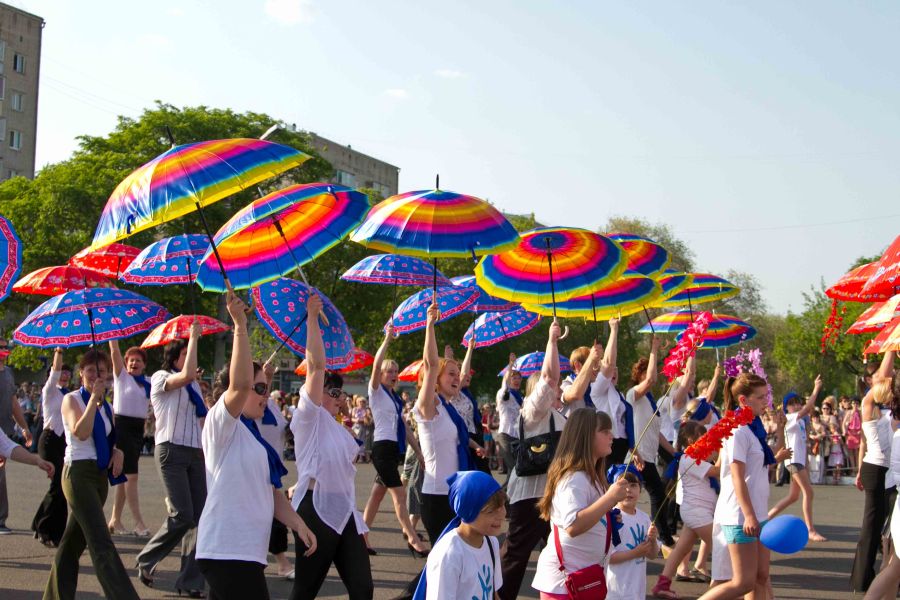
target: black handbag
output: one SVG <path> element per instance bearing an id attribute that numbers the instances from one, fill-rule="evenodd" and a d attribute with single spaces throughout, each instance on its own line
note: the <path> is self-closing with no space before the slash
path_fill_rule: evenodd
<path id="1" fill-rule="evenodd" d="M 554 414 L 550 411 L 550 428 L 549 432 L 524 439 L 524 418 L 520 415 L 519 422 L 519 439 L 513 442 L 516 459 L 515 469 L 519 477 L 546 474 L 554 457 L 561 433 L 556 431 Z"/>

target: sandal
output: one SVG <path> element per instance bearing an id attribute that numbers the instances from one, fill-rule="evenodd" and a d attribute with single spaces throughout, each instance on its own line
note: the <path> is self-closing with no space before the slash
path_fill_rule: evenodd
<path id="1" fill-rule="evenodd" d="M 690 571 L 691 576 L 695 581 L 703 583 L 709 583 L 711 580 L 711 576 L 706 572 L 699 569 L 695 568 Z"/>
<path id="2" fill-rule="evenodd" d="M 675 591 L 671 589 L 672 580 L 670 578 L 660 575 L 660 576 L 656 584 L 653 588 L 651 594 L 656 598 L 661 598 L 667 600 L 680 600 L 680 596 Z"/>
<path id="3" fill-rule="evenodd" d="M 684 582 L 697 583 L 701 581 L 692 574 L 684 575 L 677 572 L 675 576 L 675 581 L 680 582 Z"/>

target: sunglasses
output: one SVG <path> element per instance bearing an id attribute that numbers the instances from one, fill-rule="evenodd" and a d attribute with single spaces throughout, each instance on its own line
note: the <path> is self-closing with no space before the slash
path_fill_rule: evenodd
<path id="1" fill-rule="evenodd" d="M 263 396 L 267 394 L 268 390 L 268 384 L 264 383 L 255 383 L 252 388 L 254 392 L 258 395 Z"/>
<path id="2" fill-rule="evenodd" d="M 341 397 L 344 393 L 342 389 L 340 388 L 333 388 L 329 389 L 327 393 L 328 393 L 329 397 L 336 399 Z"/>

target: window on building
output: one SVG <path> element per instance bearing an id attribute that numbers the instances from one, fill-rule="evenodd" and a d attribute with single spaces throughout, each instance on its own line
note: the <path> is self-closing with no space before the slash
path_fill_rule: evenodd
<path id="1" fill-rule="evenodd" d="M 16 53 L 13 58 L 13 67 L 15 71 L 21 74 L 25 74 L 25 58 L 23 55 Z"/>
<path id="2" fill-rule="evenodd" d="M 21 150 L 21 143 L 22 139 L 21 132 L 16 130 L 9 130 L 9 148 L 16 150 Z"/>
<path id="3" fill-rule="evenodd" d="M 0 139 L 5 139 L 6 137 L 6 130 L 7 132 L 6 125 L 6 118 L 0 118 Z"/>
<path id="4" fill-rule="evenodd" d="M 350 187 L 355 187 L 355 175 L 351 173 L 341 170 L 337 170 L 335 177 L 336 183 Z"/>
<path id="5" fill-rule="evenodd" d="M 11 92 L 11 107 L 13 111 L 22 112 L 24 109 L 24 95 L 19 92 Z"/>
<path id="6" fill-rule="evenodd" d="M 6 42 L 4 41 L 0 41 L 0 62 L 4 61 L 5 59 Z"/>
<path id="7" fill-rule="evenodd" d="M 16 170 L 10 169 L 9 172 L 9 179 L 20 176 L 21 174 Z"/>
<path id="8" fill-rule="evenodd" d="M 6 81 L 5 77 L 0 76 L 0 100 L 3 100 L 5 97 L 5 81 Z"/>

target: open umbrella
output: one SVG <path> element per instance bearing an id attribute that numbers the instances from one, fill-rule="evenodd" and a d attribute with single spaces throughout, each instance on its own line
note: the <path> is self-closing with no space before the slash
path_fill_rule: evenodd
<path id="1" fill-rule="evenodd" d="M 341 275 L 341 280 L 361 283 L 393 285 L 398 286 L 432 286 L 435 279 L 434 267 L 428 263 L 418 258 L 396 254 L 377 254 L 368 256 L 362 259 Z M 438 271 L 436 275 L 436 281 L 438 286 L 442 287 L 451 285 L 451 281 Z"/>
<path id="2" fill-rule="evenodd" d="M 877 291 L 873 294 L 862 291 L 867 282 L 877 274 L 877 262 L 871 262 L 856 267 L 845 274 L 833 285 L 824 290 L 827 297 L 837 301 L 860 302 L 874 302 L 885 301 L 895 294 L 883 291 Z"/>
<path id="3" fill-rule="evenodd" d="M 625 316 L 639 312 L 646 306 L 651 305 L 661 294 L 661 286 L 652 278 L 626 271 L 621 278 L 603 284 L 590 294 L 573 298 L 557 303 L 556 307 L 558 315 L 568 318 L 580 317 L 594 320 Z M 553 314 L 553 307 L 549 305 L 541 305 L 525 304 L 524 307 L 545 316 Z"/>
<path id="4" fill-rule="evenodd" d="M 367 352 L 358 348 L 354 348 L 352 361 L 345 367 L 336 371 L 339 373 L 347 373 L 362 369 L 372 365 L 374 361 L 374 357 Z M 307 372 L 307 362 L 304 358 L 295 369 L 294 373 L 299 376 L 306 376 Z"/>
<path id="5" fill-rule="evenodd" d="M 318 290 L 293 279 L 280 278 L 253 288 L 250 293 L 254 309 L 261 323 L 275 338 L 281 341 L 281 346 L 286 346 L 297 355 L 306 356 L 306 302 L 311 290 L 320 296 L 323 302 L 323 311 L 328 319 L 328 324 L 321 326 L 326 355 L 326 368 L 336 370 L 346 367 L 353 359 L 355 347 L 349 329 L 343 316 L 329 299 Z"/>
<path id="6" fill-rule="evenodd" d="M 496 312 L 490 312 L 480 315 L 464 334 L 462 345 L 467 347 L 474 334 L 475 338 L 475 348 L 488 347 L 526 332 L 537 326 L 541 319 L 541 315 L 525 310 L 522 306 L 510 311 Z"/>
<path id="7" fill-rule="evenodd" d="M 701 347 L 709 349 L 716 349 L 723 348 L 752 339 L 757 333 L 756 329 L 742 320 L 726 315 L 714 315 L 705 333 Z M 679 333 L 676 337 L 676 341 L 680 340 L 683 333 Z"/>
<path id="8" fill-rule="evenodd" d="M 518 357 L 513 366 L 514 370 L 518 371 L 523 377 L 528 377 L 533 374 L 541 371 L 544 360 L 545 352 L 541 351 L 537 351 Z M 560 373 L 572 370 L 569 361 L 566 357 L 559 356 L 560 366 Z M 508 369 L 508 365 L 497 375 L 502 377 Z"/>
<path id="9" fill-rule="evenodd" d="M 15 330 L 12 338 L 21 345 L 43 347 L 73 347 L 129 337 L 149 330 L 166 320 L 170 315 L 165 308 L 134 292 L 112 288 L 95 288 L 71 291 L 53 297 L 38 306 Z"/>
<path id="10" fill-rule="evenodd" d="M 882 330 L 889 323 L 896 318 L 900 316 L 900 293 L 886 301 L 877 303 L 866 309 L 847 331 L 846 333 L 851 334 L 874 333 Z"/>
<path id="11" fill-rule="evenodd" d="M 369 203 L 366 195 L 350 188 L 335 184 L 312 183 L 289 186 L 257 200 L 235 213 L 230 220 L 221 227 L 214 237 L 214 247 L 234 289 L 245 289 L 276 279 L 314 259 L 337 244 L 361 222 L 369 208 Z M 197 281 L 204 290 L 225 291 L 226 287 L 211 247 L 202 261 Z"/>
<path id="12" fill-rule="evenodd" d="M 68 264 L 74 266 L 89 269 L 100 273 L 107 277 L 118 279 L 120 275 L 140 252 L 139 248 L 119 243 L 113 243 L 94 249 L 90 247 L 83 249 L 69 259 Z"/>
<path id="13" fill-rule="evenodd" d="M 640 333 L 680 333 L 689 327 L 694 322 L 694 317 L 689 309 L 683 309 L 673 312 L 664 314 L 654 318 L 646 325 L 639 330 Z M 721 327 L 725 324 L 750 325 L 736 317 L 725 314 L 715 314 L 711 316 L 708 330 L 717 327 Z"/>
<path id="14" fill-rule="evenodd" d="M 493 297 L 489 295 L 477 285 L 475 275 L 454 277 L 451 281 L 453 285 L 465 288 L 475 288 L 479 293 L 477 301 L 467 309 L 471 312 L 501 312 L 514 310 L 520 306 L 519 304 L 498 298 Z"/>
<path id="15" fill-rule="evenodd" d="M 401 381 L 417 383 L 418 381 L 419 374 L 424 364 L 423 360 L 421 359 L 415 361 L 406 367 L 399 373 L 398 378 Z"/>
<path id="16" fill-rule="evenodd" d="M 671 269 L 667 269 L 662 275 L 657 278 L 662 290 L 661 294 L 657 301 L 666 300 L 688 287 L 693 282 L 693 274 L 681 272 Z"/>
<path id="17" fill-rule="evenodd" d="M 88 269 L 67 265 L 42 268 L 27 274 L 14 284 L 13 291 L 20 293 L 53 296 L 67 292 L 88 288 L 115 288 L 112 281 L 98 272 Z"/>
<path id="18" fill-rule="evenodd" d="M 433 289 L 425 289 L 409 297 L 398 306 L 391 317 L 395 333 L 400 334 L 408 333 L 425 328 L 427 319 L 426 312 L 435 297 Z M 475 288 L 462 288 L 454 286 L 436 288 L 436 297 L 440 312 L 439 322 L 442 322 L 464 311 L 476 302 L 479 294 Z"/>
<path id="19" fill-rule="evenodd" d="M 152 330 L 140 346 L 144 349 L 166 345 L 176 340 L 185 340 L 189 338 L 192 324 L 195 319 L 199 321 L 201 328 L 201 336 L 210 335 L 231 330 L 230 326 L 214 318 L 204 315 L 179 315 L 161 324 Z"/>
<path id="20" fill-rule="evenodd" d="M 900 317 L 893 320 L 885 326 L 871 342 L 864 351 L 865 354 L 883 353 L 890 351 L 900 351 Z"/>
<path id="21" fill-rule="evenodd" d="M 191 284 L 196 278 L 200 262 L 210 245 L 207 236 L 200 234 L 183 234 L 159 240 L 143 249 L 121 275 L 122 282 L 137 285 L 158 285 Z"/>
<path id="22" fill-rule="evenodd" d="M 627 255 L 627 270 L 633 272 L 650 277 L 657 277 L 665 272 L 671 261 L 669 253 L 665 248 L 648 238 L 634 234 L 624 233 L 607 233 L 605 236 L 619 243 Z"/>
<path id="23" fill-rule="evenodd" d="M 22 244 L 10 221 L 6 217 L 0 216 L 0 302 L 6 299 L 12 291 L 12 284 L 18 277 L 22 268 Z"/>
<path id="24" fill-rule="evenodd" d="M 731 298 L 739 294 L 740 289 L 732 283 L 725 279 L 712 274 L 700 273 L 693 273 L 691 283 L 679 292 L 664 299 L 656 302 L 654 306 L 667 308 L 685 306 L 692 312 L 693 305 Z"/>
<path id="25" fill-rule="evenodd" d="M 900 293 L 900 235 L 898 235 L 879 260 L 875 262 L 875 273 L 867 279 L 861 290 L 861 294 L 872 295 L 895 294 Z"/>

